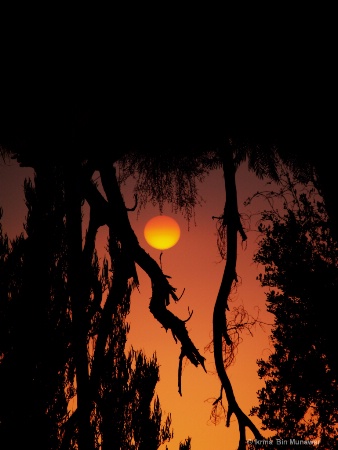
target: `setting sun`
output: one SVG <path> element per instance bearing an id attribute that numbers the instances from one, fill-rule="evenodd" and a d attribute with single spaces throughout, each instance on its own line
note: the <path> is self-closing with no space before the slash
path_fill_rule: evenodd
<path id="1" fill-rule="evenodd" d="M 144 236 L 148 244 L 157 249 L 164 250 L 173 247 L 178 241 L 180 237 L 180 228 L 176 220 L 171 217 L 163 215 L 159 215 L 154 217 L 147 222 L 144 229 Z"/>

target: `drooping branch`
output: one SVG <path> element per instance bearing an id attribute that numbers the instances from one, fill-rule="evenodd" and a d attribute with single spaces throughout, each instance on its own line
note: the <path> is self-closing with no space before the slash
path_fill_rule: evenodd
<path id="1" fill-rule="evenodd" d="M 185 321 L 180 319 L 167 309 L 171 299 L 178 301 L 176 290 L 168 281 L 168 277 L 164 275 L 161 269 L 154 259 L 140 246 L 136 236 L 130 224 L 127 211 L 118 184 L 114 167 L 104 166 L 99 168 L 102 184 L 107 197 L 107 201 L 90 181 L 86 183 L 85 190 L 85 197 L 91 207 L 95 205 L 95 208 L 100 210 L 100 216 L 105 218 L 105 222 L 110 228 L 124 250 L 124 254 L 129 256 L 130 276 L 136 277 L 135 263 L 141 267 L 151 279 L 152 287 L 152 295 L 149 308 L 154 316 L 166 330 L 170 329 L 175 339 L 179 340 L 182 346 L 182 353 L 196 366 L 201 365 L 206 370 L 204 364 L 205 359 L 200 353 L 191 340 L 185 325 Z"/>
<path id="2" fill-rule="evenodd" d="M 239 450 L 245 450 L 246 446 L 246 426 L 252 431 L 256 439 L 262 439 L 260 432 L 245 413 L 243 413 L 236 400 L 231 383 L 225 370 L 223 356 L 223 350 L 224 340 L 227 345 L 231 345 L 232 343 L 227 330 L 226 311 L 228 309 L 228 300 L 234 281 L 236 281 L 237 243 L 237 233 L 239 232 L 243 235 L 243 230 L 240 225 L 237 201 L 237 196 L 235 176 L 235 168 L 231 149 L 227 148 L 223 150 L 223 169 L 226 193 L 226 201 L 224 211 L 224 226 L 226 226 L 226 240 L 227 244 L 226 253 L 226 262 L 220 287 L 214 308 L 213 317 L 213 332 L 214 358 L 217 372 L 227 398 L 228 406 L 226 425 L 230 426 L 230 419 L 233 413 L 237 417 L 240 435 Z"/>

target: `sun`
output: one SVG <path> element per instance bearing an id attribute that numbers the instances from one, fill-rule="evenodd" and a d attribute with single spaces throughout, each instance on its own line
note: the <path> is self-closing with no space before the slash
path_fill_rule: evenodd
<path id="1" fill-rule="evenodd" d="M 160 215 L 154 217 L 147 222 L 144 229 L 144 236 L 148 244 L 154 248 L 158 249 L 163 250 L 173 247 L 180 239 L 180 228 L 176 220 L 171 217 L 164 215 Z"/>

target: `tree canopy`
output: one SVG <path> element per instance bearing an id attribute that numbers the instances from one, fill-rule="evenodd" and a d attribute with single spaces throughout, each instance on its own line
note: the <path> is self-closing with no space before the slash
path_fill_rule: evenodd
<path id="1" fill-rule="evenodd" d="M 337 293 L 338 281 L 337 262 L 338 250 L 337 241 L 333 238 L 322 199 L 312 184 L 298 185 L 285 171 L 281 176 L 281 189 L 276 192 L 265 192 L 268 198 L 276 202 L 274 207 L 263 212 L 259 227 L 262 236 L 254 259 L 264 267 L 264 272 L 259 277 L 262 286 L 267 288 L 267 309 L 274 317 L 271 339 L 273 350 L 267 359 L 258 361 L 259 369 L 258 373 L 266 385 L 258 393 L 259 406 L 252 409 L 252 414 L 258 415 L 266 428 L 276 433 L 275 439 L 288 440 L 296 436 L 309 441 L 317 441 L 320 449 L 333 448 L 337 440 L 338 399 L 337 394 L 338 370 L 335 346 L 336 320 L 332 310 Z"/>

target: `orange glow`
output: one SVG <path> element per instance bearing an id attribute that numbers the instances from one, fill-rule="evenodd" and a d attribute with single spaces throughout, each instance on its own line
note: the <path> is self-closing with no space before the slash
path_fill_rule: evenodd
<path id="1" fill-rule="evenodd" d="M 225 261 L 221 261 L 216 243 L 214 216 L 221 215 L 224 208 L 225 193 L 222 171 L 218 169 L 198 185 L 198 190 L 204 200 L 203 207 L 196 206 L 194 222 L 189 228 L 180 220 L 180 243 L 164 256 L 165 273 L 171 277 L 170 282 L 177 290 L 178 295 L 185 291 L 179 302 L 171 302 L 170 307 L 174 314 L 184 321 L 189 315 L 189 310 L 194 312 L 188 324 L 190 338 L 206 359 L 205 363 L 207 372 L 184 359 L 182 377 L 182 397 L 178 392 L 178 380 L 177 371 L 181 348 L 153 316 L 149 310 L 149 301 L 152 291 L 148 275 L 142 270 L 138 270 L 140 289 L 134 289 L 131 296 L 131 309 L 126 321 L 131 324 L 125 351 L 143 349 L 147 358 L 156 352 L 158 361 L 160 381 L 155 388 L 160 400 L 164 419 L 169 412 L 172 416 L 173 439 L 160 445 L 159 450 L 178 450 L 180 442 L 191 436 L 193 450 L 238 450 L 239 434 L 236 418 L 232 416 L 230 427 L 225 427 L 225 419 L 221 417 L 217 426 L 210 419 L 213 401 L 220 395 L 220 383 L 215 370 L 213 353 L 205 349 L 212 339 L 213 309 L 223 274 Z M 233 365 L 227 370 L 238 403 L 244 413 L 249 414 L 251 408 L 258 404 L 256 392 L 264 386 L 257 373 L 257 359 L 266 358 L 272 350 L 269 334 L 270 325 L 265 325 L 254 330 L 253 336 L 245 332 Z M 230 318 L 234 307 L 241 305 L 253 316 L 260 310 L 259 319 L 268 324 L 273 322 L 273 317 L 266 309 L 266 297 L 256 277 L 263 269 L 252 263 L 252 255 L 256 248 L 257 233 L 254 228 L 248 232 L 247 247 L 238 242 L 237 272 L 241 281 L 234 293 L 228 314 Z M 34 172 L 30 168 L 19 167 L 14 161 L 12 165 L 0 164 L 0 205 L 4 208 L 3 225 L 12 240 L 22 231 L 22 224 L 25 220 L 26 209 L 23 200 L 22 186 L 26 177 L 33 179 Z M 244 206 L 244 201 L 255 192 L 266 189 L 266 182 L 259 179 L 242 164 L 237 173 L 238 202 L 240 213 L 244 215 L 264 209 L 265 204 Z M 140 215 L 130 214 L 129 219 L 142 247 L 147 245 L 144 225 L 151 216 L 154 220 L 159 213 L 158 206 L 149 203 Z M 107 254 L 108 227 L 100 227 L 97 237 L 98 256 L 102 260 Z M 130 184 L 122 187 L 126 204 L 132 204 L 134 200 L 133 184 L 131 179 Z M 274 434 L 261 429 L 261 421 L 256 417 L 250 417 L 265 437 Z M 88 225 L 89 213 L 86 202 L 84 208 L 84 230 Z M 76 410 L 76 397 L 69 405 L 70 412 Z M 247 439 L 255 439 L 251 431 L 247 430 Z M 226 398 L 223 405 L 227 407 Z M 168 214 L 171 209 L 168 204 Z"/>
<path id="2" fill-rule="evenodd" d="M 163 215 L 159 215 L 154 217 L 147 222 L 144 229 L 144 236 L 148 244 L 153 247 L 157 249 L 164 250 L 173 247 L 178 241 L 180 237 L 180 228 L 177 222 L 171 217 Z"/>

